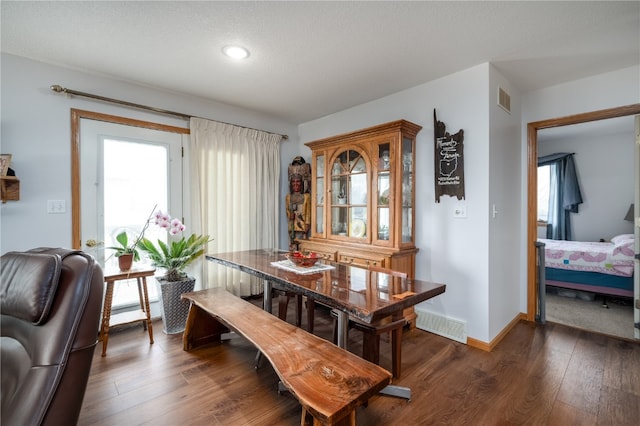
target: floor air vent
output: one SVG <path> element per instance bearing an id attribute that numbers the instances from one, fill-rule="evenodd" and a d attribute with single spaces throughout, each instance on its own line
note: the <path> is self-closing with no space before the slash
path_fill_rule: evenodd
<path id="1" fill-rule="evenodd" d="M 498 96 L 498 105 L 503 108 L 503 109 L 509 113 L 511 112 L 510 101 L 510 96 L 504 89 L 500 88 L 499 87 Z"/>
<path id="2" fill-rule="evenodd" d="M 430 332 L 465 344 L 467 343 L 466 327 L 466 323 L 422 310 L 417 306 L 415 310 L 417 315 L 416 327 L 422 330 Z"/>

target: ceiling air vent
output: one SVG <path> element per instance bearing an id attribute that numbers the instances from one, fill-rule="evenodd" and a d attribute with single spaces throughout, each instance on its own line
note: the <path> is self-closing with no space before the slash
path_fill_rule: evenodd
<path id="1" fill-rule="evenodd" d="M 499 87 L 498 96 L 498 105 L 503 108 L 506 112 L 510 113 L 511 111 L 511 103 L 510 96 L 504 89 L 500 88 Z"/>

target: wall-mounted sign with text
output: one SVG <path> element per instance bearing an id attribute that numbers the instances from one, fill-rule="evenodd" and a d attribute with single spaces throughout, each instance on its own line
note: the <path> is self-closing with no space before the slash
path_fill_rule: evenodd
<path id="1" fill-rule="evenodd" d="M 437 120 L 435 108 L 434 111 L 434 147 L 435 153 L 434 157 L 435 165 L 435 190 L 436 202 L 440 202 L 440 197 L 443 195 L 455 196 L 459 199 L 465 199 L 464 182 L 464 167 L 463 144 L 464 134 L 462 129 L 452 135 L 447 132 L 445 124 Z"/>

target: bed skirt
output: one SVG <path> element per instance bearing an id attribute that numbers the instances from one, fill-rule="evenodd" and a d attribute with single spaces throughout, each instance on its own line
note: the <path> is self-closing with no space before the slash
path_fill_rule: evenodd
<path id="1" fill-rule="evenodd" d="M 610 295 L 630 297 L 634 297 L 634 282 L 633 277 L 625 277 L 593 272 L 575 271 L 545 267 L 545 280 L 547 286 L 553 286 Z"/>

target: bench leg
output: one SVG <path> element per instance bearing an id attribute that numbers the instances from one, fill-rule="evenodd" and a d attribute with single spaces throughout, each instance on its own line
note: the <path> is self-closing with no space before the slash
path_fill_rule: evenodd
<path id="1" fill-rule="evenodd" d="M 319 420 L 311 416 L 311 413 L 308 412 L 304 406 L 302 408 L 301 422 L 300 425 L 303 426 L 311 425 L 316 426 L 323 426 L 324 424 Z M 328 423 L 331 425 L 338 426 L 338 425 L 342 426 L 343 425 L 356 426 L 356 411 L 354 408 L 348 415 L 336 422 Z M 312 417 L 309 420 L 308 417 Z"/>
<path id="2" fill-rule="evenodd" d="M 356 426 L 356 411 L 355 409 L 350 413 L 349 418 L 349 425 L 352 426 Z"/>
<path id="3" fill-rule="evenodd" d="M 192 303 L 190 306 L 183 336 L 183 351 L 189 351 L 203 345 L 214 342 L 219 342 L 223 333 L 229 332 L 229 329 L 199 307 Z"/>
<path id="4" fill-rule="evenodd" d="M 254 362 L 254 366 L 255 370 L 259 370 L 263 357 L 262 352 L 258 351 L 255 358 Z"/>

